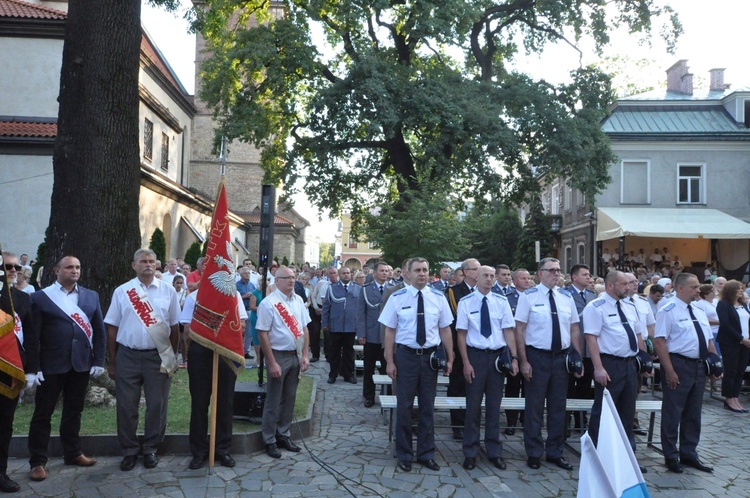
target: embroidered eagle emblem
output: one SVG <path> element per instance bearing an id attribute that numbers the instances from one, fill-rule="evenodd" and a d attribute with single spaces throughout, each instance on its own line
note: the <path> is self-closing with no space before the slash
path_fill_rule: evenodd
<path id="1" fill-rule="evenodd" d="M 235 280 L 235 267 L 229 256 L 232 252 L 231 246 L 229 242 L 226 243 L 226 256 L 217 253 L 212 259 L 219 269 L 208 277 L 208 278 L 213 287 L 222 294 L 229 296 L 235 296 L 237 291 Z M 227 270 L 222 270 L 223 267 Z"/>

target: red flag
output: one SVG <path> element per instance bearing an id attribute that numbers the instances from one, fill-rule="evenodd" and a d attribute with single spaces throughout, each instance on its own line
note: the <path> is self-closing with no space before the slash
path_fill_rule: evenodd
<path id="1" fill-rule="evenodd" d="M 236 281 L 232 247 L 230 241 L 231 226 L 228 220 L 228 208 L 225 187 L 222 180 L 214 213 L 207 247 L 205 264 L 197 294 L 195 310 L 190 327 L 190 335 L 191 339 L 223 356 L 231 367 L 237 372 L 241 371 L 245 366 L 243 336 L 244 331 L 239 316 L 238 309 Z"/>

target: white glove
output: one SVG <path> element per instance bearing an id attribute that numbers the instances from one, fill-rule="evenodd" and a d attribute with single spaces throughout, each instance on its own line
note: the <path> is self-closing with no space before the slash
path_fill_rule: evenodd
<path id="1" fill-rule="evenodd" d="M 40 372 L 37 372 L 37 381 L 36 385 L 38 386 L 42 384 L 40 383 L 46 380 L 45 379 L 42 371 L 38 371 Z"/>
<path id="2" fill-rule="evenodd" d="M 39 382 L 36 374 L 27 373 L 26 375 L 25 373 L 26 381 L 26 389 L 30 389 L 34 386 L 39 384 Z"/>
<path id="3" fill-rule="evenodd" d="M 104 368 L 99 366 L 92 366 L 90 372 L 90 376 L 96 379 L 97 378 L 104 373 Z"/>

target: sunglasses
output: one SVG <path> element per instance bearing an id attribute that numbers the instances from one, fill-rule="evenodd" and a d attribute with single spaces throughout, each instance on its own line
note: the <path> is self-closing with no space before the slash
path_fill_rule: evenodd
<path id="1" fill-rule="evenodd" d="M 13 270 L 17 271 L 21 271 L 23 267 L 20 265 L 5 264 L 4 266 L 5 270 L 9 271 Z"/>

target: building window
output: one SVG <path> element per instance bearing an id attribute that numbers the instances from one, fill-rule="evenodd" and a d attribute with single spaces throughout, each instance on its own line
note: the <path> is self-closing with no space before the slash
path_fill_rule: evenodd
<path id="1" fill-rule="evenodd" d="M 577 191 L 577 206 L 580 207 L 585 206 L 586 202 L 585 195 L 582 191 L 578 190 Z"/>
<path id="2" fill-rule="evenodd" d="M 620 184 L 621 204 L 651 204 L 650 166 L 650 161 L 644 160 L 623 160 L 621 164 L 621 180 Z"/>
<path id="3" fill-rule="evenodd" d="M 572 188 L 570 185 L 566 185 L 565 187 L 564 204 L 564 209 L 566 212 L 571 210 L 572 208 L 572 194 L 573 196 Z"/>
<path id="4" fill-rule="evenodd" d="M 579 243 L 578 246 L 578 256 L 577 263 L 580 264 L 585 264 L 585 246 L 583 243 Z"/>
<path id="5" fill-rule="evenodd" d="M 358 247 L 358 242 L 356 238 L 354 238 L 350 233 L 349 238 L 349 244 L 348 244 L 350 249 L 357 249 Z"/>
<path id="6" fill-rule="evenodd" d="M 144 150 L 143 154 L 144 158 L 150 161 L 152 159 L 153 149 L 153 124 L 150 120 L 146 118 L 144 124 Z"/>
<path id="7" fill-rule="evenodd" d="M 569 273 L 573 265 L 572 256 L 572 247 L 570 246 L 566 246 L 565 249 L 565 273 Z"/>
<path id="8" fill-rule="evenodd" d="M 560 201 L 559 192 L 560 187 L 556 185 L 552 187 L 551 194 L 551 214 L 556 215 L 560 214 L 559 211 L 559 205 Z"/>
<path id="9" fill-rule="evenodd" d="M 677 199 L 677 204 L 698 204 L 705 203 L 704 194 L 704 190 L 705 182 L 704 178 L 705 170 L 705 164 L 678 164 Z"/>
<path id="10" fill-rule="evenodd" d="M 168 172 L 169 166 L 169 139 L 168 134 L 162 133 L 161 156 L 161 169 Z"/>

